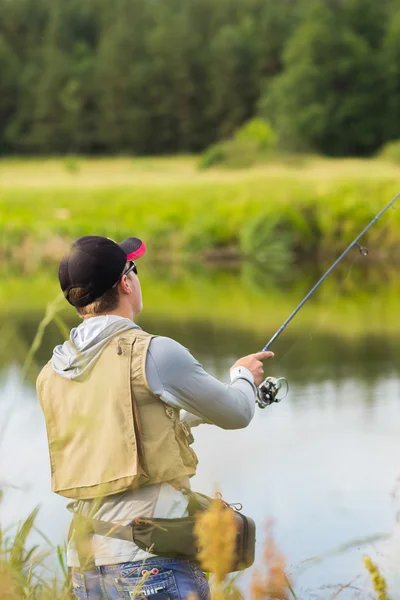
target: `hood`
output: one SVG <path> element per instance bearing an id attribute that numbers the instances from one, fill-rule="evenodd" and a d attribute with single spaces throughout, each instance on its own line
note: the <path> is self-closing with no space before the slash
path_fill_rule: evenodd
<path id="1" fill-rule="evenodd" d="M 133 328 L 140 329 L 134 322 L 128 319 L 114 315 L 103 315 L 105 316 L 92 317 L 84 321 L 77 327 L 72 329 L 70 333 L 70 338 L 61 345 L 55 346 L 52 358 L 52 366 L 55 372 L 65 378 L 77 381 L 81 381 L 87 378 L 97 361 L 102 351 L 112 338 L 116 335 Z"/>

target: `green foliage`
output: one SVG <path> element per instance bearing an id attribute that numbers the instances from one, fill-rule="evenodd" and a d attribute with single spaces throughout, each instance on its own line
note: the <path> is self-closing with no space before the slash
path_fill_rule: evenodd
<path id="1" fill-rule="evenodd" d="M 267 266 L 270 272 L 279 272 L 290 266 L 293 256 L 293 236 L 283 222 L 279 222 L 279 218 L 270 214 L 260 213 L 255 215 L 246 222 L 240 232 L 240 247 L 244 256 L 249 259 Z"/>
<path id="2" fill-rule="evenodd" d="M 59 0 L 0 0 L 0 153 L 101 153 L 158 154 L 201 151 L 218 141 L 232 138 L 238 127 L 245 140 L 264 140 L 268 148 L 274 139 L 257 118 L 259 113 L 268 120 L 285 148 L 305 148 L 335 155 L 371 153 L 388 140 L 400 137 L 400 86 L 399 81 L 400 15 L 397 3 L 387 0 L 338 0 L 332 3 L 321 0 L 200 0 L 160 2 L 117 0 L 111 4 L 97 0 L 63 2 Z M 216 164 L 222 150 L 217 146 L 204 161 Z M 233 147 L 231 163 L 239 166 L 241 153 Z"/>
<path id="3" fill-rule="evenodd" d="M 66 251 L 69 241 L 82 235 L 99 234 L 122 240 L 134 232 L 145 239 L 152 257 L 161 260 L 178 260 L 188 255 L 203 258 L 262 253 L 271 246 L 264 242 L 264 236 L 279 247 L 276 253 L 290 258 L 291 252 L 297 257 L 334 256 L 348 244 L 398 190 L 398 174 L 396 168 L 378 161 L 332 161 L 310 160 L 305 164 L 286 166 L 276 162 L 270 169 L 258 166 L 247 171 L 237 170 L 198 172 L 193 159 L 151 160 L 151 170 L 145 160 L 133 169 L 131 161 L 95 161 L 79 158 L 80 170 L 71 177 L 65 170 L 63 161 L 34 162 L 1 164 L 2 180 L 10 183 L 3 187 L 0 203 L 0 227 L 2 231 L 2 252 L 8 263 L 33 274 L 43 264 L 54 265 Z M 368 235 L 368 242 L 398 256 L 400 240 L 400 211 L 391 211 L 378 227 L 371 229 Z"/>
<path id="4" fill-rule="evenodd" d="M 1 67 L 0 90 L 0 124 L 5 125 L 0 128 L 0 153 L 5 152 L 9 148 L 8 130 L 7 123 L 14 110 L 18 95 L 18 71 L 20 67 L 18 57 L 0 30 L 0 63 Z"/>
<path id="5" fill-rule="evenodd" d="M 216 166 L 220 166 L 225 168 L 236 169 L 251 167 L 260 157 L 260 153 L 258 149 L 258 142 L 244 138 L 239 140 L 233 139 L 213 145 L 204 153 L 199 162 L 199 169 L 205 169 Z"/>
<path id="6" fill-rule="evenodd" d="M 269 123 L 260 118 L 253 118 L 245 123 L 235 131 L 233 138 L 213 145 L 205 151 L 199 162 L 199 169 L 207 169 L 219 165 L 228 168 L 245 168 L 250 166 L 259 161 L 270 159 L 272 155 L 270 153 L 274 148 L 276 141 L 276 135 Z"/>
<path id="7" fill-rule="evenodd" d="M 387 98 L 385 91 L 385 69 L 381 51 L 388 15 L 383 9 L 376 10 L 376 4 L 367 0 L 341 1 L 329 4 L 322 0 L 316 0 L 307 7 L 303 20 L 293 34 L 284 52 L 284 69 L 267 89 L 260 106 L 263 115 L 272 121 L 284 146 L 293 149 L 309 149 L 332 155 L 364 154 L 372 152 L 380 145 L 383 138 L 383 116 L 380 120 L 376 115 L 385 113 Z M 364 26 L 361 30 L 355 14 L 361 15 Z"/>
<path id="8" fill-rule="evenodd" d="M 234 248 L 237 256 L 237 233 L 233 230 L 226 213 L 228 208 L 224 205 L 217 206 L 205 199 L 205 201 L 201 211 L 196 211 L 192 219 L 188 219 L 183 228 L 182 233 L 182 250 L 187 254 L 194 256 L 200 257 L 215 256 L 213 257 L 223 256 L 227 249 Z"/>
<path id="9" fill-rule="evenodd" d="M 207 149 L 201 157 L 198 166 L 199 169 L 207 169 L 219 165 L 225 161 L 227 156 L 227 151 L 226 144 L 222 143 L 214 144 Z"/>
<path id="10" fill-rule="evenodd" d="M 396 140 L 391 142 L 386 143 L 380 152 L 379 156 L 384 159 L 400 165 L 400 140 Z"/>
<path id="11" fill-rule="evenodd" d="M 386 91 L 387 97 L 387 108 L 384 117 L 384 139 L 389 140 L 400 139 L 400 7 L 397 7 L 390 21 L 385 37 L 383 47 L 383 55 L 382 59 L 385 66 Z"/>
<path id="12" fill-rule="evenodd" d="M 0 586 L 2 597 L 8 600 L 52 600 L 56 598 L 60 600 L 69 600 L 70 592 L 65 569 L 63 578 L 48 574 L 45 562 L 49 555 L 48 551 L 41 550 L 38 545 L 31 546 L 29 539 L 35 527 L 35 522 L 39 508 L 35 508 L 27 519 L 19 524 L 13 532 L 0 528 Z M 56 551 L 60 562 L 62 568 L 64 564 L 63 553 L 59 547 Z"/>
<path id="13" fill-rule="evenodd" d="M 263 119 L 259 118 L 253 118 L 237 129 L 234 135 L 234 139 L 238 142 L 249 142 L 255 144 L 258 150 L 267 150 L 273 148 L 276 142 L 276 135 L 269 123 Z"/>

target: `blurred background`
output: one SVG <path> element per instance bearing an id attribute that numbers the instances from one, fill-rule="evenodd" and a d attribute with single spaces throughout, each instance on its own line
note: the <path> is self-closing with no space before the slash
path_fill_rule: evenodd
<path id="1" fill-rule="evenodd" d="M 40 503 L 37 527 L 55 544 L 64 542 L 69 522 L 64 500 L 51 494 L 45 428 L 34 390 L 37 373 L 79 319 L 59 294 L 57 264 L 73 239 L 90 234 L 109 236 L 118 241 L 132 234 L 144 239 L 149 249 L 138 265 L 145 306 L 138 322 L 148 332 L 173 337 L 185 345 L 211 373 L 228 382 L 229 368 L 238 357 L 261 349 L 325 270 L 385 204 L 400 190 L 400 6 L 398 0 L 116 0 L 0 0 L 0 449 L 1 527 L 13 526 Z M 299 598 L 365 598 L 372 588 L 361 558 L 368 553 L 378 564 L 394 599 L 400 586 L 397 485 L 400 474 L 400 322 L 399 311 L 400 211 L 396 205 L 364 236 L 368 257 L 353 249 L 275 343 L 275 361 L 268 363 L 268 374 L 288 377 L 291 391 L 285 400 L 262 411 L 257 408 L 254 421 L 244 431 L 226 432 L 204 425 L 193 431 L 201 465 L 192 487 L 210 495 L 218 488 L 229 502 L 240 502 L 259 525 L 257 561 L 262 561 L 263 526 L 273 518 L 275 537 Z"/>

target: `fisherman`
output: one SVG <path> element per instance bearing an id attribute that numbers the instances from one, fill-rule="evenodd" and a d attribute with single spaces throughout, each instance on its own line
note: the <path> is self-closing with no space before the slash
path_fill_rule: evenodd
<path id="1" fill-rule="evenodd" d="M 141 597 L 152 600 L 185 599 L 192 593 L 200 600 L 209 600 L 210 594 L 207 579 L 194 560 L 183 560 L 179 540 L 175 541 L 177 557 L 157 555 L 157 548 L 138 544 L 132 524 L 138 519 L 165 518 L 179 520 L 188 516 L 190 479 L 196 472 L 197 458 L 192 448 L 191 427 L 203 423 L 213 424 L 225 429 L 245 428 L 254 416 L 257 385 L 261 384 L 263 373 L 262 361 L 274 355 L 269 351 L 248 355 L 238 360 L 230 370 L 230 384 L 226 385 L 207 373 L 188 350 L 172 339 L 146 333 L 133 321 L 142 309 L 142 293 L 135 261 L 145 253 L 145 243 L 133 236 L 119 244 L 106 237 L 86 236 L 76 240 L 59 265 L 59 281 L 67 301 L 75 307 L 83 322 L 71 330 L 69 340 L 55 348 L 52 357 L 38 377 L 37 388 L 47 427 L 53 491 L 72 500 L 67 507 L 73 514 L 66 558 L 71 572 L 73 592 L 77 598 L 93 600 Z"/>

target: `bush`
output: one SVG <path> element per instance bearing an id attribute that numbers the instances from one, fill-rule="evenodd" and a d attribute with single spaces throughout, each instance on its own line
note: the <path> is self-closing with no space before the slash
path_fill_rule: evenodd
<path id="1" fill-rule="evenodd" d="M 240 248 L 243 255 L 254 262 L 266 265 L 271 272 L 283 270 L 289 266 L 293 257 L 292 247 L 293 243 L 292 235 L 285 224 L 276 217 L 271 214 L 263 213 L 259 213 L 250 218 L 243 226 L 240 232 Z"/>
<path id="2" fill-rule="evenodd" d="M 384 145 L 379 154 L 381 158 L 388 160 L 397 164 L 400 164 L 400 140 L 395 140 L 388 143 Z"/>
<path id="3" fill-rule="evenodd" d="M 200 212 L 195 214 L 185 225 L 182 230 L 182 248 L 184 252 L 193 255 L 199 256 L 224 250 L 235 245 L 235 237 L 236 233 L 231 227 L 222 210 L 216 207 L 204 205 L 204 209 Z"/>
<path id="4" fill-rule="evenodd" d="M 266 151 L 270 151 L 275 147 L 276 141 L 276 135 L 268 122 L 260 118 L 255 118 L 248 121 L 237 129 L 232 139 L 212 145 L 202 156 L 198 165 L 199 169 L 205 169 L 219 165 L 228 168 L 245 168 L 251 166 L 261 158 Z"/>
<path id="5" fill-rule="evenodd" d="M 199 169 L 207 169 L 214 166 L 223 163 L 226 157 L 226 149 L 224 143 L 218 143 L 209 147 L 201 157 L 198 166 Z"/>
<path id="6" fill-rule="evenodd" d="M 238 140 L 234 139 L 219 143 L 210 147 L 202 157 L 199 164 L 199 169 L 204 169 L 219 165 L 225 168 L 236 169 L 251 167 L 257 160 L 259 155 L 258 145 L 253 141 L 249 140 Z"/>
<path id="7" fill-rule="evenodd" d="M 261 118 L 253 118 L 245 123 L 235 132 L 234 137 L 235 141 L 240 142 L 250 142 L 256 145 L 258 150 L 266 150 L 271 149 L 276 145 L 277 137 L 270 124 L 265 120 Z"/>

